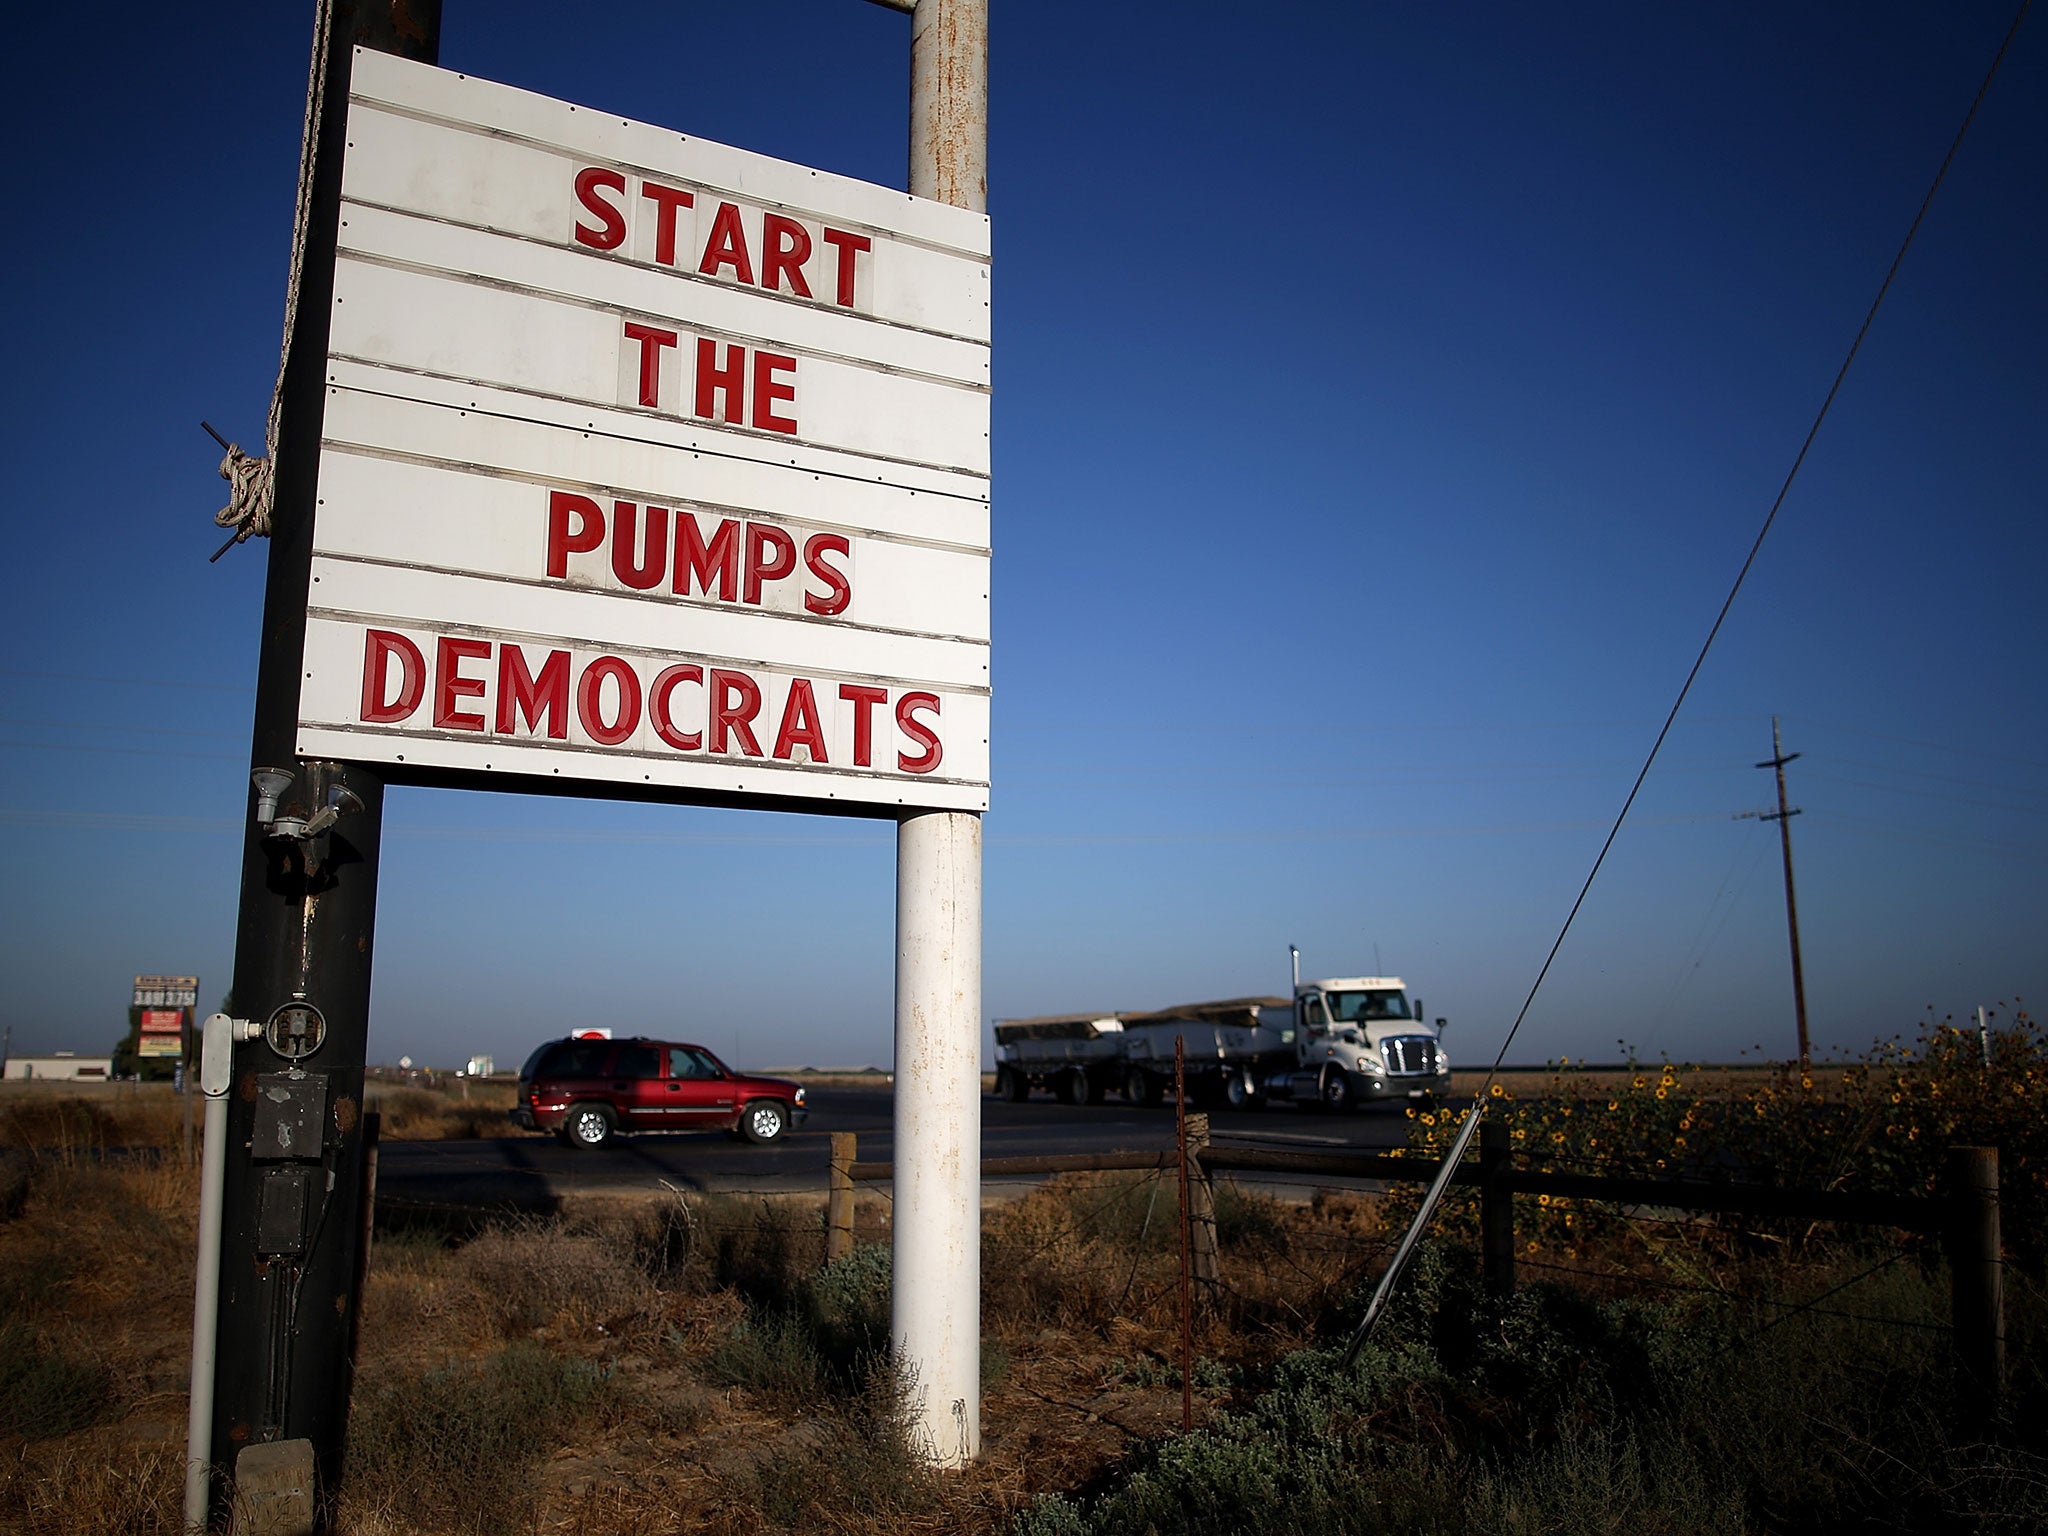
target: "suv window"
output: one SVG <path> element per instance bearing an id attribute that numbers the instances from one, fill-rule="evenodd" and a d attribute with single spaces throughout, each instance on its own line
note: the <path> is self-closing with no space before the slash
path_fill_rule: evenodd
<path id="1" fill-rule="evenodd" d="M 620 1048 L 614 1072 L 615 1076 L 629 1078 L 657 1078 L 661 1076 L 661 1055 L 659 1049 L 650 1045 L 628 1045 Z"/>
<path id="2" fill-rule="evenodd" d="M 715 1060 L 706 1052 L 693 1047 L 677 1046 L 669 1048 L 670 1077 L 680 1079 L 718 1079 L 725 1075 Z"/>
<path id="3" fill-rule="evenodd" d="M 601 1076 L 611 1043 L 601 1040 L 571 1040 L 557 1043 L 547 1049 L 534 1065 L 533 1077 L 584 1078 Z"/>

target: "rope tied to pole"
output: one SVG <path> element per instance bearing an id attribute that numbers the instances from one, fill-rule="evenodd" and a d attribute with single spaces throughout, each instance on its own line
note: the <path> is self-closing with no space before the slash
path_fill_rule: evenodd
<path id="1" fill-rule="evenodd" d="M 269 458 L 249 455 L 231 441 L 217 471 L 230 488 L 229 502 L 213 516 L 217 526 L 234 530 L 233 543 L 243 542 L 251 536 L 268 537 L 270 533 L 273 498 L 273 461 Z"/>
<path id="2" fill-rule="evenodd" d="M 333 0 L 318 0 L 304 116 L 280 359 L 265 424 L 265 456 L 250 455 L 202 422 L 226 451 L 218 472 L 230 486 L 230 502 L 215 514 L 216 526 L 234 529 L 233 537 L 210 558 L 217 561 L 228 548 L 251 537 L 269 537 L 272 529 L 274 462 L 277 453 L 285 376 L 295 337 L 313 192 L 312 181 L 316 146 L 326 103 L 325 92 Z"/>

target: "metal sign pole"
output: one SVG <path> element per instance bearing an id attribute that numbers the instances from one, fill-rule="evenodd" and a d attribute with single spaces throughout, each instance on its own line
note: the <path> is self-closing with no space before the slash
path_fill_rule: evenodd
<path id="1" fill-rule="evenodd" d="M 909 1388 L 911 1430 L 937 1465 L 960 1466 L 979 1456 L 980 1444 L 980 1119 L 982 829 L 979 814 L 938 810 L 904 817 L 898 827 L 895 1059 L 895 1166 L 892 1343 Z M 910 192 L 980 212 L 986 208 L 987 0 L 918 0 L 913 15 L 910 134 Z"/>

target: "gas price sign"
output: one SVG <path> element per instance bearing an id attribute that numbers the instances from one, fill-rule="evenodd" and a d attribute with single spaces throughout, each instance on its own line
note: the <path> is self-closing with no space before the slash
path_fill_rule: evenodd
<path id="1" fill-rule="evenodd" d="M 867 811 L 986 808 L 989 773 L 989 225 L 985 216 L 379 53 L 354 57 L 297 752 L 383 764 L 394 774 L 510 775 L 689 797 L 788 796 Z"/>

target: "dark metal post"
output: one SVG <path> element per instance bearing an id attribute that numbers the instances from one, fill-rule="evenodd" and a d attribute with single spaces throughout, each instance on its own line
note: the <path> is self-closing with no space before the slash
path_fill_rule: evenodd
<path id="1" fill-rule="evenodd" d="M 1511 1295 L 1515 1287 L 1516 1274 L 1513 1196 L 1499 1178 L 1509 1164 L 1510 1132 L 1504 1123 L 1488 1120 L 1480 1126 L 1481 1224 L 1482 1270 L 1487 1286 L 1500 1296 Z"/>
<path id="2" fill-rule="evenodd" d="M 1957 1146 L 1949 1149 L 1944 1170 L 1945 1192 L 1951 1207 L 1947 1243 L 1951 1271 L 1953 1340 L 1958 1373 L 1957 1394 L 1960 1421 L 1967 1430 L 1981 1431 L 1996 1414 L 2004 1389 L 2005 1371 L 1998 1152 L 1996 1148 Z"/>
<path id="3" fill-rule="evenodd" d="M 1777 821 L 1780 826 L 1797 1031 L 1798 1056 L 1802 1075 L 1810 1070 L 1810 1050 L 1794 883 L 1789 818 L 1801 812 L 1795 808 L 1788 809 L 1784 767 L 1802 754 L 1783 754 L 1780 738 L 1778 717 L 1773 715 L 1773 758 L 1755 765 L 1760 768 L 1768 767 L 1775 770 L 1778 810 L 1774 815 L 1766 813 L 1761 819 Z"/>
<path id="4" fill-rule="evenodd" d="M 298 997 L 320 1010 L 326 1037 L 290 1078 L 291 1063 L 260 1039 L 236 1046 L 229 1102 L 211 1457 L 219 1484 L 232 1493 L 238 1457 L 252 1444 L 309 1442 L 317 1517 L 325 1524 L 342 1467 L 362 1225 L 362 1103 L 383 788 L 381 777 L 353 765 L 302 765 L 295 750 L 343 153 L 353 46 L 359 45 L 433 63 L 438 53 L 440 0 L 341 0 L 317 14 L 328 26 L 295 317 L 282 380 L 272 519 L 250 762 L 295 773 L 285 805 L 317 809 L 313 796 L 343 789 L 361 805 L 334 825 L 317 860 L 247 823 L 233 991 L 238 1013 L 261 1022 Z M 296 1141 L 297 1160 L 257 1159 L 259 1111 L 275 1116 L 293 1103 L 319 1105 L 317 1145 Z"/>
<path id="5" fill-rule="evenodd" d="M 1191 1243 L 1191 1212 L 1184 1037 L 1175 1036 L 1175 1087 L 1179 1225 L 1180 1366 L 1183 1379 L 1183 1432 L 1193 1430 L 1193 1313 Z"/>

